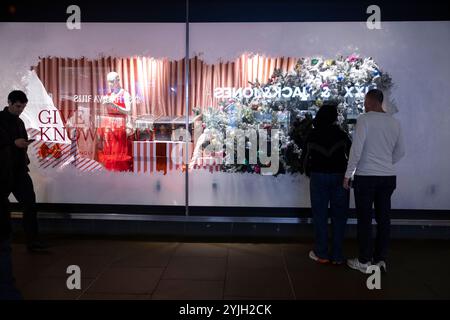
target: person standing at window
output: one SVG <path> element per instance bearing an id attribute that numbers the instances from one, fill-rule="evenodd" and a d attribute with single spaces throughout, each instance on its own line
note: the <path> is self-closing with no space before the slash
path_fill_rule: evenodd
<path id="1" fill-rule="evenodd" d="M 384 112 L 382 107 L 383 99 L 383 92 L 377 89 L 372 89 L 366 93 L 364 105 L 366 113 L 358 117 L 348 164 L 343 184 L 344 188 L 349 189 L 349 181 L 354 175 L 353 184 L 358 222 L 357 228 L 359 247 L 359 257 L 347 261 L 348 267 L 366 273 L 372 263 L 379 266 L 382 271 L 386 272 L 386 264 L 390 234 L 390 219 L 391 197 L 396 187 L 396 178 L 394 165 L 404 156 L 405 152 L 400 123 L 392 116 Z M 373 205 L 375 209 L 375 217 L 377 224 L 377 233 L 374 247 L 372 236 L 372 225 Z"/>
<path id="2" fill-rule="evenodd" d="M 301 158 L 303 170 L 310 178 L 310 191 L 311 205 L 315 234 L 315 242 L 314 249 L 310 251 L 309 256 L 312 260 L 321 263 L 331 263 L 339 265 L 344 262 L 343 243 L 349 203 L 349 192 L 343 188 L 342 183 L 347 164 L 348 155 L 351 145 L 351 141 L 347 133 L 341 129 L 337 122 L 338 114 L 337 105 L 329 103 L 322 105 L 313 121 L 313 128 L 306 139 Z M 328 239 L 328 222 L 329 212 L 331 217 L 332 227 L 332 246 L 329 252 Z"/>
<path id="3" fill-rule="evenodd" d="M 39 240 L 39 234 L 37 216 L 36 198 L 33 183 L 29 173 L 28 165 L 30 162 L 27 153 L 28 146 L 33 142 L 28 140 L 28 135 L 24 123 L 19 117 L 26 106 L 28 99 L 24 92 L 15 89 L 8 96 L 8 106 L 3 109 L 0 113 L 0 126 L 2 129 L 1 145 L 2 151 L 2 157 L 10 154 L 12 164 L 10 168 L 11 172 L 12 182 L 8 188 L 2 187 L 1 201 L 2 211 L 5 211 L 4 207 L 8 204 L 8 196 L 12 192 L 17 201 L 23 206 L 23 222 L 28 250 L 33 251 L 46 250 L 48 246 Z"/>

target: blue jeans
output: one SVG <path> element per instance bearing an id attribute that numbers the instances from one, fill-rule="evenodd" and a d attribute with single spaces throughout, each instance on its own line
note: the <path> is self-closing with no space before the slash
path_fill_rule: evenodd
<path id="1" fill-rule="evenodd" d="M 344 174 L 333 174 L 312 172 L 310 180 L 310 190 L 311 204 L 315 234 L 315 239 L 314 252 L 319 258 L 326 259 L 330 259 L 334 261 L 340 262 L 344 261 L 343 249 L 343 245 L 349 205 L 349 191 L 343 188 L 343 184 Z M 329 255 L 328 244 L 328 218 L 330 212 L 332 227 L 332 245 L 331 256 Z"/>

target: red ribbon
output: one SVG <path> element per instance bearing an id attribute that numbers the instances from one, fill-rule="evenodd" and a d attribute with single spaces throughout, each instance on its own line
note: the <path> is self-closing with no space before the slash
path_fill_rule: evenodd
<path id="1" fill-rule="evenodd" d="M 60 145 L 61 144 L 55 144 L 51 147 L 48 147 L 46 143 L 43 143 L 40 147 L 39 152 L 39 156 L 43 159 L 49 156 L 53 156 L 56 159 L 58 159 L 62 157 L 62 151 Z"/>

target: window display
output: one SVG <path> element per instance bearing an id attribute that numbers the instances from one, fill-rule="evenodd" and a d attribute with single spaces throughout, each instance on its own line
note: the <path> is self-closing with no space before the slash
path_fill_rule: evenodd
<path id="1" fill-rule="evenodd" d="M 0 87 L 7 94 L 12 87 L 25 91 L 30 100 L 22 116 L 33 142 L 29 152 L 39 202 L 50 203 L 113 204 L 160 206 L 186 206 L 305 208 L 310 206 L 307 176 L 301 175 L 300 160 L 304 141 L 317 111 L 324 102 L 333 101 L 339 104 L 339 123 L 350 135 L 358 116 L 363 112 L 363 97 L 368 90 L 377 87 L 385 93 L 387 112 L 394 113 L 404 122 L 405 136 L 421 145 L 438 147 L 446 141 L 445 132 L 427 141 L 427 128 L 439 125 L 443 119 L 430 109 L 446 105 L 447 100 L 444 89 L 446 60 L 441 56 L 448 46 L 446 42 L 432 44 L 430 34 L 446 35 L 447 24 L 436 22 L 386 23 L 384 30 L 368 30 L 364 23 L 342 22 L 310 23 L 190 23 L 189 56 L 185 52 L 186 24 L 113 24 L 107 27 L 89 23 L 72 39 L 62 24 L 5 24 L 0 34 L 17 49 L 1 58 L 5 78 Z M 419 186 L 411 183 L 414 192 L 397 193 L 393 203 L 399 207 L 417 207 L 424 203 L 433 208 L 446 208 L 447 198 L 440 195 L 438 200 L 425 197 Z M 432 165 L 427 161 L 407 157 L 399 169 L 400 181 L 411 181 L 409 173 L 420 165 Z M 127 47 L 114 48 L 111 29 L 123 39 L 139 34 L 141 38 Z M 430 173 L 423 177 L 428 183 L 428 190 L 436 190 L 435 184 L 444 188 L 441 171 L 432 182 Z M 432 168 L 417 171 L 419 175 L 444 167 L 440 159 L 435 159 Z M 428 48 L 436 48 L 432 56 L 441 63 L 429 63 Z M 36 41 L 25 41 L 16 34 L 31 34 Z"/>
<path id="2" fill-rule="evenodd" d="M 235 67 L 235 71 L 248 80 L 251 86 L 238 88 L 239 83 L 230 82 L 227 88 L 211 87 L 219 106 L 204 111 L 203 121 L 205 130 L 200 140 L 202 144 L 217 144 L 217 139 L 223 143 L 227 129 L 232 131 L 236 129 L 246 130 L 279 129 L 280 171 L 273 174 L 299 172 L 297 161 L 302 149 L 302 137 L 306 136 L 309 125 L 316 112 L 325 101 L 334 101 L 339 104 L 339 112 L 340 124 L 350 133 L 356 117 L 364 111 L 364 93 L 373 88 L 379 88 L 388 92 L 392 86 L 390 75 L 382 71 L 372 58 L 363 58 L 353 54 L 347 57 L 342 56 L 330 59 L 316 58 L 301 58 L 293 65 L 293 59 L 277 58 L 281 61 L 285 60 L 289 61 L 280 68 L 267 69 L 270 75 L 268 79 L 257 79 L 268 75 L 263 73 L 255 73 L 251 79 L 247 71 Z M 223 170 L 227 172 L 242 172 L 261 173 L 261 163 L 250 163 L 248 158 L 242 163 L 231 165 L 225 161 L 226 155 L 223 159 Z M 240 58 L 250 64 L 255 63 L 264 64 L 272 60 L 263 56 L 249 57 L 245 55 Z M 226 152 L 219 146 L 215 146 L 219 153 Z M 251 144 L 247 143 L 246 148 L 248 154 Z M 197 152 L 203 146 L 197 146 Z"/>
<path id="3" fill-rule="evenodd" d="M 363 96 L 369 89 L 377 87 L 389 91 L 392 85 L 390 76 L 381 70 L 372 58 L 364 58 L 352 53 L 350 56 L 325 59 L 321 57 L 293 58 L 280 57 L 273 59 L 258 55 L 253 56 L 243 55 L 235 62 L 230 62 L 223 66 L 205 64 L 197 56 L 190 59 L 196 66 L 201 65 L 204 69 L 192 69 L 191 87 L 198 88 L 205 84 L 199 79 L 228 79 L 224 82 L 214 80 L 204 90 L 213 93 L 211 97 L 206 97 L 204 92 L 195 92 L 192 98 L 193 103 L 204 103 L 195 107 L 189 119 L 188 141 L 194 144 L 194 158 L 188 158 L 190 171 L 205 165 L 214 166 L 216 171 L 262 173 L 260 157 L 263 151 L 259 147 L 251 148 L 252 142 L 246 141 L 245 150 L 246 155 L 240 163 L 234 159 L 240 150 L 225 150 L 226 143 L 233 143 L 241 129 L 247 136 L 252 129 L 256 135 L 263 130 L 277 129 L 278 150 L 280 162 L 273 174 L 299 172 L 298 161 L 302 148 L 302 138 L 307 134 L 308 124 L 324 101 L 336 101 L 339 105 L 341 125 L 350 132 L 356 117 L 363 112 Z M 176 145 L 183 145 L 186 118 L 175 114 L 172 108 L 160 108 L 161 115 L 140 113 L 148 111 L 141 107 L 145 102 L 142 92 L 149 91 L 153 83 L 175 90 L 169 79 L 155 76 L 144 81 L 142 77 L 133 77 L 132 70 L 122 71 L 125 79 L 135 78 L 134 89 L 129 82 L 125 89 L 119 73 L 111 71 L 106 74 L 107 89 L 98 85 L 98 93 L 106 93 L 93 98 L 94 92 L 83 95 L 64 95 L 68 103 L 89 103 L 89 108 L 77 105 L 81 113 L 74 118 L 80 120 L 85 115 L 82 128 L 74 127 L 74 131 L 86 129 L 86 123 L 92 125 L 88 112 L 95 118 L 95 127 L 87 126 L 88 131 L 95 132 L 95 142 L 89 135 L 91 146 L 84 146 L 94 151 L 92 156 L 105 170 L 114 171 L 153 172 L 160 171 L 167 173 L 167 169 L 179 168 L 184 160 Z M 77 135 L 76 149 L 81 151 L 86 142 L 83 136 Z M 256 64 L 267 65 L 263 70 L 252 70 L 243 66 Z M 74 70 L 62 67 L 58 73 L 63 79 Z M 171 166 L 172 161 L 164 160 L 165 165 L 159 162 L 172 156 L 178 159 L 175 165 Z M 152 58 L 137 57 L 136 62 L 139 69 L 139 62 L 152 61 Z M 48 147 L 44 144 L 41 151 L 46 158 Z M 227 73 L 232 69 L 236 76 L 230 77 Z M 55 88 L 59 92 L 65 90 L 64 86 Z M 170 65 L 183 63 L 166 61 Z M 250 155 L 251 150 L 257 152 L 257 156 Z M 45 60 L 40 64 L 52 64 Z M 102 71 L 94 69 L 99 76 Z M 234 149 L 239 147 L 239 143 L 235 143 Z M 145 70 L 137 69 L 150 76 Z M 133 90 L 133 96 L 127 90 Z M 180 72 L 185 72 L 183 65 Z M 248 86 L 242 87 L 247 81 Z"/>

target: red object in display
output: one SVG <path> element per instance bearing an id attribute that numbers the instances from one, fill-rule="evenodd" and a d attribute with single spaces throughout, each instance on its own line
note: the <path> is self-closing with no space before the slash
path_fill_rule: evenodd
<path id="1" fill-rule="evenodd" d="M 116 107 L 125 111 L 126 110 L 125 99 L 125 90 L 121 89 L 117 94 L 112 102 L 112 104 L 116 106 Z M 121 115 L 120 111 L 115 108 L 111 106 L 108 106 L 108 114 L 113 115 Z M 111 92 L 107 94 L 108 98 L 112 96 L 112 92 Z"/>
<path id="2" fill-rule="evenodd" d="M 103 168 L 101 164 L 92 159 L 81 156 L 77 151 L 75 143 L 57 143 L 40 140 L 40 131 L 35 129 L 31 128 L 27 130 L 29 136 L 36 140 L 36 141 L 29 145 L 31 149 L 30 155 L 35 160 L 40 169 L 58 169 L 66 166 L 70 162 L 71 165 L 83 172 L 91 172 L 100 170 Z"/>
<path id="3" fill-rule="evenodd" d="M 106 108 L 107 116 L 102 116 L 100 119 L 100 127 L 98 131 L 101 138 L 101 143 L 98 155 L 99 162 L 101 162 L 107 170 L 114 171 L 132 171 L 132 157 L 129 151 L 128 141 L 126 127 L 127 116 L 120 111 L 122 110 L 126 111 L 125 96 L 126 90 L 121 89 L 117 94 L 110 93 L 106 94 L 109 98 L 114 97 L 114 100 L 107 104 Z"/>
<path id="4" fill-rule="evenodd" d="M 38 154 L 41 159 L 45 159 L 49 156 L 55 159 L 58 159 L 62 157 L 62 150 L 60 144 L 56 143 L 52 144 L 54 145 L 50 147 L 46 143 L 42 143 L 40 147 L 39 148 Z"/>
<path id="5" fill-rule="evenodd" d="M 46 142 L 39 140 L 31 144 L 31 147 L 34 151 L 37 157 L 38 161 L 38 166 L 45 169 L 48 168 L 56 168 L 62 165 L 67 161 L 71 159 L 70 148 L 70 144 L 63 144 L 51 142 Z"/>
<path id="6" fill-rule="evenodd" d="M 126 128 L 126 115 L 109 115 L 111 116 L 101 117 L 101 123 L 98 131 L 101 138 L 101 147 L 98 156 L 99 162 L 101 162 L 107 170 L 114 171 L 131 171 L 132 165 L 132 156 L 129 154 L 128 143 Z"/>

